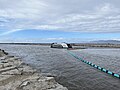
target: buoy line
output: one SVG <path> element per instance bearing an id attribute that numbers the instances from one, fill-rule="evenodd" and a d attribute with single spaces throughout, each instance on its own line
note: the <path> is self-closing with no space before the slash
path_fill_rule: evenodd
<path id="1" fill-rule="evenodd" d="M 113 76 L 120 79 L 120 75 L 116 73 L 111 72 L 113 71 L 106 70 L 106 69 L 96 65 L 91 62 L 85 60 L 79 57 L 75 54 L 72 52 L 68 51 L 68 53 L 77 59 L 95 68 L 101 71 Z"/>

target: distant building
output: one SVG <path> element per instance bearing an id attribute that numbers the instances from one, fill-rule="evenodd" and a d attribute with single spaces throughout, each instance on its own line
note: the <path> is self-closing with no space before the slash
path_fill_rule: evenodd
<path id="1" fill-rule="evenodd" d="M 69 44 L 65 43 L 52 43 L 51 46 L 51 48 L 71 48 L 73 47 Z"/>

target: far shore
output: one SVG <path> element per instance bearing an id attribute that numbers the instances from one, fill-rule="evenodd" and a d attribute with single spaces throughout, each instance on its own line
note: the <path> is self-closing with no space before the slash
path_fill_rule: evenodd
<path id="1" fill-rule="evenodd" d="M 74 47 L 82 47 L 87 48 L 92 47 L 105 48 L 120 48 L 120 44 L 108 43 L 69 43 Z M 49 46 L 53 43 L 0 43 L 0 45 L 38 45 Z"/>

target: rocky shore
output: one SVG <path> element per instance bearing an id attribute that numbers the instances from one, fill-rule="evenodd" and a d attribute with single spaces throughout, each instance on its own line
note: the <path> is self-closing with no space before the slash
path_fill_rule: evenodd
<path id="1" fill-rule="evenodd" d="M 11 56 L 3 50 L 0 49 L 0 90 L 69 90 L 65 87 L 64 87 L 56 82 L 54 79 L 54 77 L 50 77 L 44 76 L 41 74 L 37 72 L 38 71 L 34 69 L 28 65 L 23 63 L 21 59 L 19 57 Z"/>

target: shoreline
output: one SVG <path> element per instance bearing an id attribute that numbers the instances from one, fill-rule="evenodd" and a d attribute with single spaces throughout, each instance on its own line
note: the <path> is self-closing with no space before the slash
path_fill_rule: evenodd
<path id="1" fill-rule="evenodd" d="M 106 43 L 69 43 L 75 48 L 81 48 L 79 49 L 86 48 L 120 48 L 120 44 Z M 0 45 L 31 45 L 44 46 L 51 46 L 51 43 L 0 43 Z"/>
<path id="2" fill-rule="evenodd" d="M 65 87 L 64 87 L 55 81 L 54 77 L 50 76 L 43 76 L 42 73 L 38 73 L 36 69 L 34 69 L 28 65 L 22 62 L 22 60 L 18 57 L 13 56 L 9 56 L 9 54 L 3 50 L 0 49 L 0 89 L 2 90 L 6 90 L 4 89 L 9 90 L 7 89 L 14 90 L 27 90 L 25 89 L 30 90 L 69 90 Z"/>

